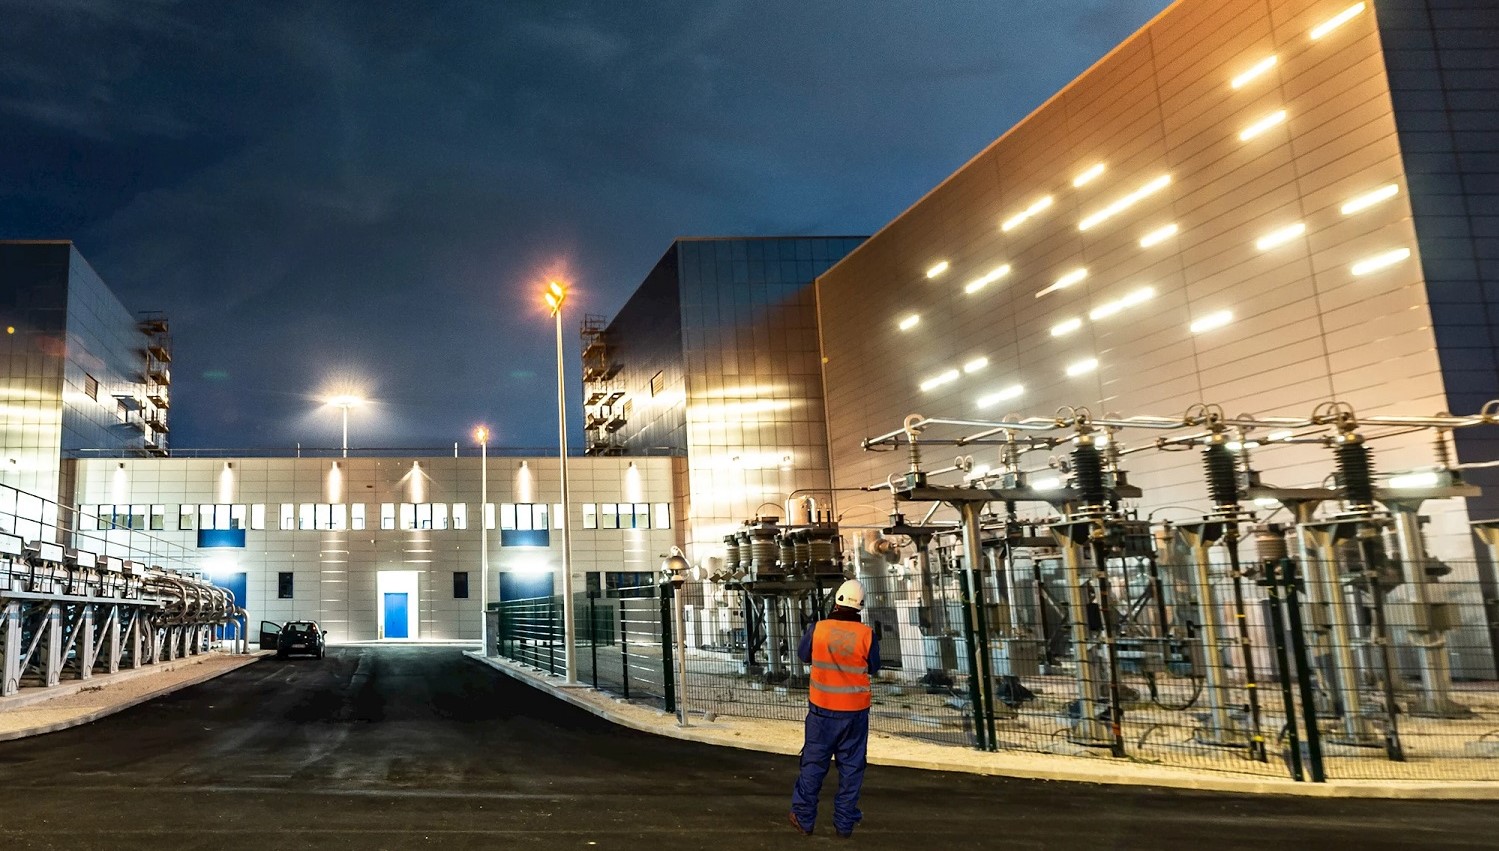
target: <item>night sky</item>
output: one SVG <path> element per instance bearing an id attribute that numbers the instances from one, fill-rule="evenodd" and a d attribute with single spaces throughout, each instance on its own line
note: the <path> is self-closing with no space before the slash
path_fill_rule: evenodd
<path id="1" fill-rule="evenodd" d="M 172 444 L 178 448 L 258 448 L 338 445 L 338 415 L 317 402 L 321 394 L 353 386 L 377 401 L 351 415 L 352 446 L 448 447 L 484 420 L 504 447 L 556 447 L 554 329 L 538 295 L 549 272 L 573 281 L 564 327 L 571 385 L 577 385 L 577 327 L 585 312 L 611 317 L 677 235 L 872 234 L 1167 4 L 1164 0 L 929 0 L 922 2 L 699 0 L 692 2 L 169 2 L 146 0 L 0 0 L 0 238 L 70 238 L 129 309 L 167 311 L 175 344 Z"/>

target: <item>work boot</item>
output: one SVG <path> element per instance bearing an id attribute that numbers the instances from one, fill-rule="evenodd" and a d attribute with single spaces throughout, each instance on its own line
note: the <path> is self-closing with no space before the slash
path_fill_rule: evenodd
<path id="1" fill-rule="evenodd" d="M 810 835 L 813 832 L 803 827 L 794 812 L 788 812 L 788 818 L 790 823 L 797 831 L 803 835 Z"/>

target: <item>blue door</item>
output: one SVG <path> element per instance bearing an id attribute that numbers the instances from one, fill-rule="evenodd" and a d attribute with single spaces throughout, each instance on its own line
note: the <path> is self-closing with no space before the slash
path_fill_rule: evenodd
<path id="1" fill-rule="evenodd" d="M 385 624 L 384 633 L 385 638 L 408 638 L 408 593 L 392 593 L 386 592 L 384 596 Z"/>
<path id="2" fill-rule="evenodd" d="M 238 572 L 219 577 L 212 584 L 229 591 L 234 595 L 234 604 L 241 608 L 246 608 L 247 580 L 247 572 Z M 218 625 L 215 629 L 215 637 L 221 640 L 225 637 L 226 627 Z"/>

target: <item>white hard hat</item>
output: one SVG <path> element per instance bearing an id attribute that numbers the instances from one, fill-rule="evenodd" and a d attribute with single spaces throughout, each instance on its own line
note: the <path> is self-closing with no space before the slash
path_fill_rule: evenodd
<path id="1" fill-rule="evenodd" d="M 844 606 L 862 612 L 865 600 L 865 592 L 863 586 L 857 580 L 848 580 L 841 584 L 836 593 L 834 602 L 838 605 Z"/>

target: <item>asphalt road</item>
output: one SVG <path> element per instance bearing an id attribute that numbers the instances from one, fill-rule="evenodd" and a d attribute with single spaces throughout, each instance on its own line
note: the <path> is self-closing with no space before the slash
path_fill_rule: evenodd
<path id="1" fill-rule="evenodd" d="M 265 661 L 84 727 L 0 745 L 0 848 L 502 848 L 804 848 L 833 842 L 828 787 L 816 837 L 799 837 L 785 821 L 796 759 L 681 742 L 617 728 L 466 659 L 456 649 L 431 647 L 334 648 L 325 660 Z M 1494 848 L 1499 831 L 1499 808 L 1490 803 L 1347 801 L 1186 793 L 1012 780 L 872 767 L 864 792 L 865 821 L 851 843 L 870 848 L 1281 848 Z"/>

